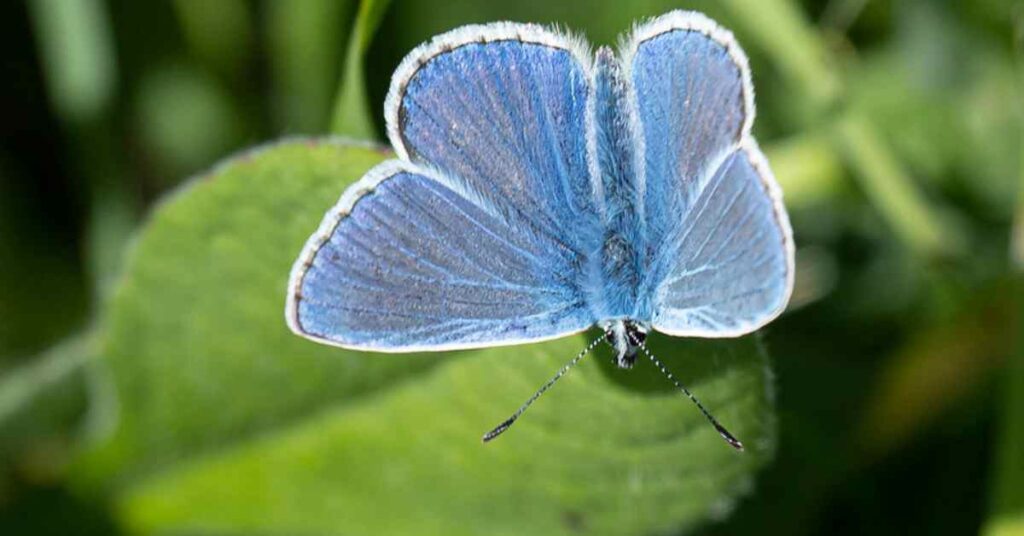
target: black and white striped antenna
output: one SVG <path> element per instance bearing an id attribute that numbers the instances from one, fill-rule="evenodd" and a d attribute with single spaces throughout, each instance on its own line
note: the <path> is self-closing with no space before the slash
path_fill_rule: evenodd
<path id="1" fill-rule="evenodd" d="M 529 406 L 550 388 L 564 375 L 604 339 L 603 337 L 599 337 L 586 346 L 583 350 L 564 366 L 520 407 L 514 414 L 482 437 L 484 443 L 491 441 L 510 428 L 521 415 L 527 410 Z"/>
<path id="2" fill-rule="evenodd" d="M 680 391 L 694 403 L 708 421 L 728 444 L 740 452 L 744 450 L 743 444 L 721 424 L 717 420 L 703 405 L 667 368 L 646 346 L 645 341 L 638 341 L 630 336 L 632 341 L 676 387 Z"/>
<path id="3" fill-rule="evenodd" d="M 703 405 L 667 368 L 646 346 L 645 341 L 639 339 L 632 334 L 627 333 L 631 343 L 642 351 L 679 391 L 692 401 L 707 420 L 730 446 L 740 451 L 744 450 L 743 444 L 716 419 Z M 578 354 L 564 366 L 508 418 L 482 437 L 484 443 L 489 442 L 508 430 L 529 407 L 535 401 L 549 389 L 572 368 L 577 364 L 602 341 L 608 342 L 607 332 L 606 336 L 597 338 L 590 343 Z"/>

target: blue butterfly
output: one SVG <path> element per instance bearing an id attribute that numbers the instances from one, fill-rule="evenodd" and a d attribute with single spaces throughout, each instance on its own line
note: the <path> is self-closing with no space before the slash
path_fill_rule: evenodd
<path id="1" fill-rule="evenodd" d="M 602 339 L 614 346 L 619 367 L 630 368 L 641 350 L 689 396 L 728 442 L 739 449 L 743 446 L 716 421 L 643 345 L 649 329 L 680 337 L 735 337 L 754 331 L 783 311 L 793 287 L 794 259 L 792 233 L 779 188 L 750 130 L 754 117 L 753 90 L 746 57 L 730 33 L 700 13 L 674 11 L 636 27 L 616 52 L 604 46 L 592 54 L 584 41 L 537 25 L 505 23 L 465 26 L 439 36 L 411 51 L 395 72 L 385 104 L 387 132 L 398 158 L 380 164 L 347 189 L 306 245 L 291 271 L 286 310 L 287 325 L 297 334 L 328 345 L 380 352 L 438 351 L 526 343 L 561 337 L 597 326 L 607 335 L 594 341 L 507 420 L 483 437 L 486 442 L 507 429 L 528 406 Z"/>

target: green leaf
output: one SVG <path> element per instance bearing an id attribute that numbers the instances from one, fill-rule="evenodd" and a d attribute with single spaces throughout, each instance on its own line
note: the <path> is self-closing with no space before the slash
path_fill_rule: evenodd
<path id="1" fill-rule="evenodd" d="M 143 532 L 159 530 L 229 532 L 257 531 L 320 534 L 559 534 L 571 530 L 612 534 L 640 534 L 677 530 L 714 513 L 726 513 L 732 496 L 749 487 L 749 475 L 770 450 L 771 425 L 765 414 L 765 369 L 752 338 L 733 344 L 659 341 L 658 350 L 673 352 L 672 368 L 691 378 L 709 405 L 752 444 L 748 453 L 737 453 L 726 446 L 690 404 L 670 390 L 648 391 L 665 382 L 650 365 L 619 374 L 593 360 L 572 372 L 503 437 L 484 446 L 478 435 L 498 422 L 586 342 L 578 337 L 515 349 L 492 349 L 449 363 L 425 377 L 355 405 L 325 412 L 278 433 L 164 474 L 130 490 L 118 507 L 130 527 Z"/>
<path id="2" fill-rule="evenodd" d="M 341 87 L 336 100 L 332 128 L 334 134 L 354 137 L 360 139 L 372 139 L 377 136 L 367 97 L 364 73 L 364 58 L 374 35 L 388 7 L 390 0 L 361 0 L 347 50 Z"/>
<path id="3" fill-rule="evenodd" d="M 313 345 L 291 334 L 282 322 L 287 274 L 303 243 L 346 185 L 386 156 L 375 147 L 342 145 L 335 142 L 295 141 L 244 154 L 191 183 L 157 208 L 136 244 L 122 280 L 111 298 L 100 349 L 120 398 L 120 423 L 113 437 L 88 456 L 84 478 L 127 477 L 144 467 L 161 465 L 179 457 L 250 436 L 327 404 L 345 399 L 427 366 L 432 360 L 403 357 L 368 361 L 353 358 L 356 354 Z"/>
<path id="4" fill-rule="evenodd" d="M 572 529 L 620 535 L 675 530 L 727 513 L 734 497 L 750 488 L 753 474 L 772 454 L 775 431 L 767 359 L 755 336 L 714 342 L 651 337 L 653 350 L 748 447 L 745 453 L 734 452 L 651 364 L 643 361 L 633 371 L 616 370 L 606 349 L 583 361 L 497 442 L 480 444 L 481 434 L 505 418 L 597 333 L 531 345 L 450 354 L 390 355 L 364 354 L 317 345 L 289 333 L 283 321 L 284 291 L 290 265 L 323 214 L 345 187 L 384 156 L 377 149 L 295 140 L 231 160 L 162 205 L 142 233 L 122 283 L 110 305 L 104 354 L 120 398 L 120 424 L 112 436 L 79 462 L 79 485 L 105 486 L 113 495 L 119 519 L 138 532 L 338 534 L 556 534 Z"/>

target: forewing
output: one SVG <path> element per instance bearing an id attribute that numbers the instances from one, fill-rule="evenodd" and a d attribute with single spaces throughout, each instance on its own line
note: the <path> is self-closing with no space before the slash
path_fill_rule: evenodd
<path id="1" fill-rule="evenodd" d="M 749 132 L 754 116 L 753 93 L 746 57 L 729 32 L 701 14 L 675 11 L 638 28 L 624 46 L 624 63 L 630 71 L 644 146 L 646 235 L 651 260 L 643 292 L 653 294 L 653 324 L 657 330 L 680 336 L 726 337 L 747 334 L 781 313 L 793 288 L 793 237 L 777 185 L 762 154 Z"/>
<path id="2" fill-rule="evenodd" d="M 752 94 L 746 59 L 728 32 L 701 14 L 677 11 L 659 17 L 636 29 L 624 48 L 624 62 L 635 91 L 638 115 L 644 142 L 645 189 L 644 202 L 649 237 L 652 243 L 660 243 L 676 226 L 680 215 L 692 208 L 723 159 L 736 148 L 749 129 L 753 114 Z"/>
<path id="3" fill-rule="evenodd" d="M 569 38 L 534 25 L 499 23 L 461 28 L 438 37 L 410 53 L 395 73 L 385 108 L 389 136 L 400 157 L 438 169 L 474 196 L 482 199 L 531 232 L 557 236 L 578 252 L 587 250 L 599 236 L 599 219 L 595 209 L 595 191 L 587 151 L 588 104 L 591 100 L 590 53 Z"/>
<path id="4" fill-rule="evenodd" d="M 445 180 L 408 163 L 395 160 L 380 165 L 345 193 L 307 245 L 292 271 L 286 320 L 294 332 L 318 341 L 350 348 L 394 352 L 465 348 L 543 340 L 586 329 L 591 322 L 573 285 L 564 275 L 572 272 L 554 252 L 558 246 L 513 227 L 499 214 L 477 204 L 445 185 Z"/>

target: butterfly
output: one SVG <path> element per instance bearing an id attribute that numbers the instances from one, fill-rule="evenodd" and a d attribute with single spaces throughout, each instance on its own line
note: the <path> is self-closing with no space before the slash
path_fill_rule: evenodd
<path id="1" fill-rule="evenodd" d="M 382 352 L 440 351 L 528 343 L 566 336 L 595 326 L 604 332 L 551 379 L 511 417 L 483 437 L 486 443 L 509 428 L 530 404 L 602 340 L 613 346 L 618 366 L 629 369 L 642 351 L 690 398 L 731 446 L 743 447 L 648 350 L 644 341 L 651 330 L 678 337 L 736 337 L 756 330 L 781 314 L 792 292 L 794 272 L 792 232 L 779 187 L 750 131 L 756 110 L 748 60 L 730 32 L 702 14 L 676 10 L 636 26 L 615 51 L 605 46 L 593 52 L 583 40 L 537 25 L 504 22 L 460 27 L 413 49 L 396 70 L 385 103 L 387 135 L 397 157 L 376 166 L 346 190 L 305 245 L 291 272 L 286 304 L 286 322 L 295 333 L 318 342 L 351 349 Z"/>

